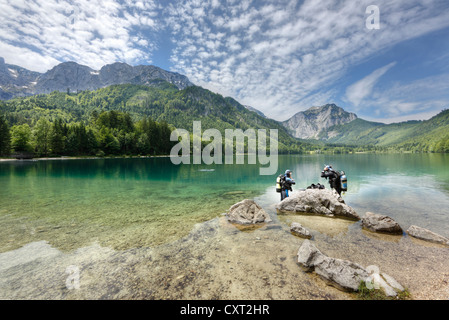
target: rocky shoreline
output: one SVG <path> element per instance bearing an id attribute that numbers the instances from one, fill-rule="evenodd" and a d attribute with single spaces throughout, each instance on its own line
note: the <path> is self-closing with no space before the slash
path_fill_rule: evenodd
<path id="1" fill-rule="evenodd" d="M 333 258 L 322 253 L 313 242 L 313 234 L 298 222 L 293 222 L 290 227 L 290 232 L 294 235 L 304 239 L 297 253 L 297 263 L 305 272 L 313 272 L 330 285 L 344 291 L 357 292 L 363 288 L 380 290 L 385 297 L 398 299 L 409 295 L 408 290 L 391 276 L 380 271 L 379 267 L 373 266 L 364 267 L 357 263 L 348 260 Z M 308 189 L 294 192 L 290 197 L 283 200 L 275 206 L 278 213 L 300 214 L 324 216 L 330 218 L 339 218 L 360 221 L 361 229 L 374 233 L 386 234 L 399 238 L 405 235 L 424 241 L 440 245 L 444 247 L 449 247 L 449 239 L 424 228 L 413 225 L 404 232 L 402 227 L 398 223 L 388 216 L 369 212 L 362 218 L 349 206 L 344 201 L 334 190 L 322 189 Z M 246 225 L 268 223 L 273 222 L 262 208 L 252 200 L 246 199 L 231 207 L 226 216 L 229 222 Z"/>
<path id="2" fill-rule="evenodd" d="M 264 194 L 244 203 L 249 206 L 236 206 L 237 220 L 231 222 L 228 216 L 230 212 L 207 221 L 198 223 L 188 233 L 158 245 L 127 246 L 113 247 L 107 237 L 99 236 L 92 245 L 61 247 L 54 238 L 55 233 L 37 232 L 32 242 L 15 250 L 6 250 L 0 257 L 0 299 L 65 299 L 176 300 L 344 300 L 363 299 L 360 292 L 355 292 L 351 289 L 342 290 L 334 280 L 350 274 L 337 272 L 326 266 L 361 266 L 362 270 L 355 268 L 354 275 L 364 275 L 363 268 L 370 276 L 361 279 L 366 287 L 379 287 L 384 282 L 394 289 L 393 279 L 410 293 L 410 299 L 425 300 L 447 299 L 449 295 L 449 248 L 440 244 L 422 240 L 411 236 L 406 231 L 401 234 L 390 234 L 383 232 L 374 232 L 362 226 L 363 216 L 358 221 L 321 214 L 293 212 L 276 212 L 277 198 Z M 76 290 L 66 289 L 67 266 L 78 266 L 80 274 L 80 288 Z M 237 222 L 240 214 L 252 223 L 241 224 Z M 61 228 L 58 235 L 63 238 L 71 236 Z M 236 192 L 232 192 L 236 194 L 232 203 L 246 196 Z M 127 242 L 125 230 L 120 235 L 122 243 Z M 299 259 L 307 261 L 307 265 L 301 266 Z M 114 233 L 109 236 L 116 241 L 118 235 Z M 309 231 L 302 236 L 295 232 Z M 313 253 L 307 259 L 307 252 Z M 79 232 L 76 237 L 84 236 Z"/>

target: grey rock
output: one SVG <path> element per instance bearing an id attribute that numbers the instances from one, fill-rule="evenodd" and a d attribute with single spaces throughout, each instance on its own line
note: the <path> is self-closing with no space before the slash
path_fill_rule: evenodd
<path id="1" fill-rule="evenodd" d="M 307 271 L 313 271 L 315 266 L 319 260 L 325 257 L 309 240 L 305 240 L 302 244 L 298 251 L 298 263 Z"/>
<path id="2" fill-rule="evenodd" d="M 361 266 L 350 261 L 332 258 L 325 255 L 318 250 L 309 240 L 305 240 L 298 251 L 298 263 L 308 271 L 313 271 L 330 284 L 344 291 L 357 291 L 361 282 L 368 278 L 369 274 L 367 270 Z"/>
<path id="3" fill-rule="evenodd" d="M 285 199 L 276 205 L 276 209 L 282 212 L 295 212 L 310 213 L 334 217 L 338 217 L 347 218 L 353 220 L 360 220 L 360 218 L 353 208 L 345 204 L 344 200 L 340 197 L 336 191 L 332 189 L 307 189 L 293 192 L 291 196 Z"/>
<path id="4" fill-rule="evenodd" d="M 382 289 L 387 296 L 397 296 L 398 292 L 405 291 L 404 287 L 397 282 L 394 278 L 386 274 L 377 272 L 372 273 L 370 267 L 365 268 L 358 264 L 350 261 L 329 257 L 319 251 L 313 243 L 306 239 L 298 250 L 298 262 L 306 271 L 311 272 L 313 271 L 330 284 L 341 290 L 348 291 L 358 291 L 361 282 L 366 282 L 370 289 Z"/>
<path id="5" fill-rule="evenodd" d="M 362 227 L 374 232 L 378 232 L 394 234 L 402 234 L 403 230 L 397 222 L 388 216 L 367 212 L 362 219 Z"/>
<path id="6" fill-rule="evenodd" d="M 411 225 L 407 231 L 407 232 L 410 236 L 423 240 L 436 243 L 444 244 L 449 246 L 449 239 L 445 237 L 435 233 L 427 229 L 412 225 L 412 227 Z"/>
<path id="7" fill-rule="evenodd" d="M 292 233 L 300 237 L 308 239 L 312 238 L 312 236 L 309 231 L 300 224 L 296 222 L 293 222 L 291 225 L 290 230 Z"/>
<path id="8" fill-rule="evenodd" d="M 226 214 L 228 221 L 235 223 L 244 225 L 260 223 L 268 222 L 272 221 L 268 214 L 255 202 L 252 200 L 246 199 L 242 201 L 233 205 Z"/>

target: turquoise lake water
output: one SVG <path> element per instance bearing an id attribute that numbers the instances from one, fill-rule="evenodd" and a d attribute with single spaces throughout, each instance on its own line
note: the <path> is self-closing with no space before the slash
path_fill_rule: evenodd
<path id="1" fill-rule="evenodd" d="M 27 276 L 27 264 L 42 260 L 41 269 L 52 263 L 54 249 L 61 255 L 74 257 L 94 244 L 101 248 L 129 254 L 130 250 L 151 250 L 163 246 L 176 250 L 176 244 L 197 228 L 220 220 L 231 205 L 247 198 L 254 199 L 270 214 L 279 230 L 285 230 L 293 218 L 278 216 L 274 208 L 280 197 L 275 191 L 276 176 L 259 176 L 259 165 L 173 165 L 169 158 L 141 158 L 137 159 L 96 159 L 29 161 L 0 161 L 0 278 L 6 288 L 1 298 L 41 298 L 44 292 L 27 286 L 19 280 Z M 294 189 L 305 188 L 313 183 L 322 183 L 329 189 L 327 181 L 319 177 L 325 164 L 332 164 L 335 169 L 346 171 L 349 189 L 343 196 L 347 204 L 351 206 L 362 216 L 368 211 L 388 215 L 406 229 L 412 224 L 422 226 L 447 237 L 449 228 L 449 156 L 438 154 L 358 154 L 348 155 L 279 156 L 279 173 L 291 169 L 296 183 Z M 133 290 L 127 287 L 126 292 L 118 289 L 119 295 L 82 295 L 76 298 L 140 298 L 144 296 L 133 296 Z M 64 285 L 59 285 L 48 298 L 65 298 Z M 28 260 L 23 256 L 36 254 L 36 250 L 46 253 L 38 259 Z M 110 292 L 110 285 L 99 290 Z M 122 263 L 118 259 L 115 266 L 119 268 Z M 285 235 L 268 234 L 273 237 Z"/>

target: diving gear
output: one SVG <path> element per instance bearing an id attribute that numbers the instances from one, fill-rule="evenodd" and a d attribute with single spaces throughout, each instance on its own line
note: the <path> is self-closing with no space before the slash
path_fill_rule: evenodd
<path id="1" fill-rule="evenodd" d="M 282 191 L 283 185 L 285 179 L 285 175 L 282 174 L 278 176 L 276 180 L 276 192 L 279 193 Z"/>
<path id="2" fill-rule="evenodd" d="M 347 187 L 347 176 L 346 176 L 344 171 L 342 171 L 341 174 L 340 178 L 341 184 L 341 189 L 343 192 L 347 192 L 348 188 Z"/>
<path id="3" fill-rule="evenodd" d="M 292 186 L 293 184 L 294 186 L 295 182 L 291 177 L 292 170 L 286 170 L 285 173 L 278 176 L 276 182 L 276 192 L 281 193 L 281 201 L 288 197 L 289 197 L 288 191 L 294 191 L 292 190 Z"/>
<path id="4" fill-rule="evenodd" d="M 330 165 L 326 165 L 324 169 L 321 173 L 321 177 L 327 179 L 328 179 L 331 188 L 335 189 L 340 196 L 342 191 L 347 191 L 347 178 L 344 172 L 345 171 L 338 172 L 340 171 L 335 171 Z M 344 177 L 344 179 L 342 182 L 342 177 Z"/>

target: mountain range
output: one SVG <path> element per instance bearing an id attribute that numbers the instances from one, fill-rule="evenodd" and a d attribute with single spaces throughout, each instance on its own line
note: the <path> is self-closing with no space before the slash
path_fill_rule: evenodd
<path id="1" fill-rule="evenodd" d="M 160 80 L 164 80 L 174 85 L 181 90 L 193 85 L 186 76 L 164 70 L 156 66 L 148 65 L 131 66 L 125 63 L 115 63 L 103 66 L 100 70 L 95 70 L 89 67 L 73 62 L 65 62 L 57 65 L 50 70 L 44 73 L 34 72 L 15 65 L 6 64 L 4 59 L 0 57 L 0 100 L 8 100 L 17 97 L 31 96 L 37 94 L 47 94 L 54 91 L 75 92 L 86 90 L 95 90 L 112 85 L 123 84 L 132 84 L 152 86 L 156 82 Z"/>
<path id="2" fill-rule="evenodd" d="M 362 146 L 371 146 L 400 149 L 412 151 L 449 152 L 449 110 L 444 110 L 429 120 L 421 121 L 409 121 L 387 124 L 369 121 L 359 118 L 356 114 L 348 112 L 334 104 L 328 104 L 318 107 L 314 107 L 298 113 L 288 120 L 282 123 L 294 137 L 304 139 L 310 143 L 325 143 L 329 145 Z"/>
<path id="3" fill-rule="evenodd" d="M 24 114 L 30 115 L 48 107 L 47 114 L 55 111 L 54 117 L 64 116 L 67 121 L 78 121 L 94 110 L 118 110 L 130 112 L 136 116 L 150 116 L 159 121 L 165 121 L 176 127 L 190 127 L 193 120 L 201 120 L 205 128 L 255 128 L 278 129 L 285 151 L 308 149 L 325 144 L 355 146 L 401 147 L 408 150 L 421 151 L 449 150 L 449 111 L 445 110 L 436 116 L 426 121 L 412 121 L 388 124 L 364 120 L 334 104 L 312 107 L 308 110 L 299 112 L 289 119 L 282 122 L 267 118 L 262 112 L 250 106 L 244 106 L 232 98 L 226 98 L 195 85 L 185 76 L 164 70 L 154 66 L 131 66 L 124 63 L 114 63 L 97 70 L 72 62 L 61 63 L 45 73 L 33 72 L 18 66 L 8 64 L 0 57 L 0 100 L 9 100 L 0 107 L 8 113 L 11 122 L 24 121 Z M 64 96 L 71 92 L 70 103 Z M 46 94 L 46 97 L 34 96 L 37 94 Z M 93 92 L 86 96 L 83 91 Z"/>

